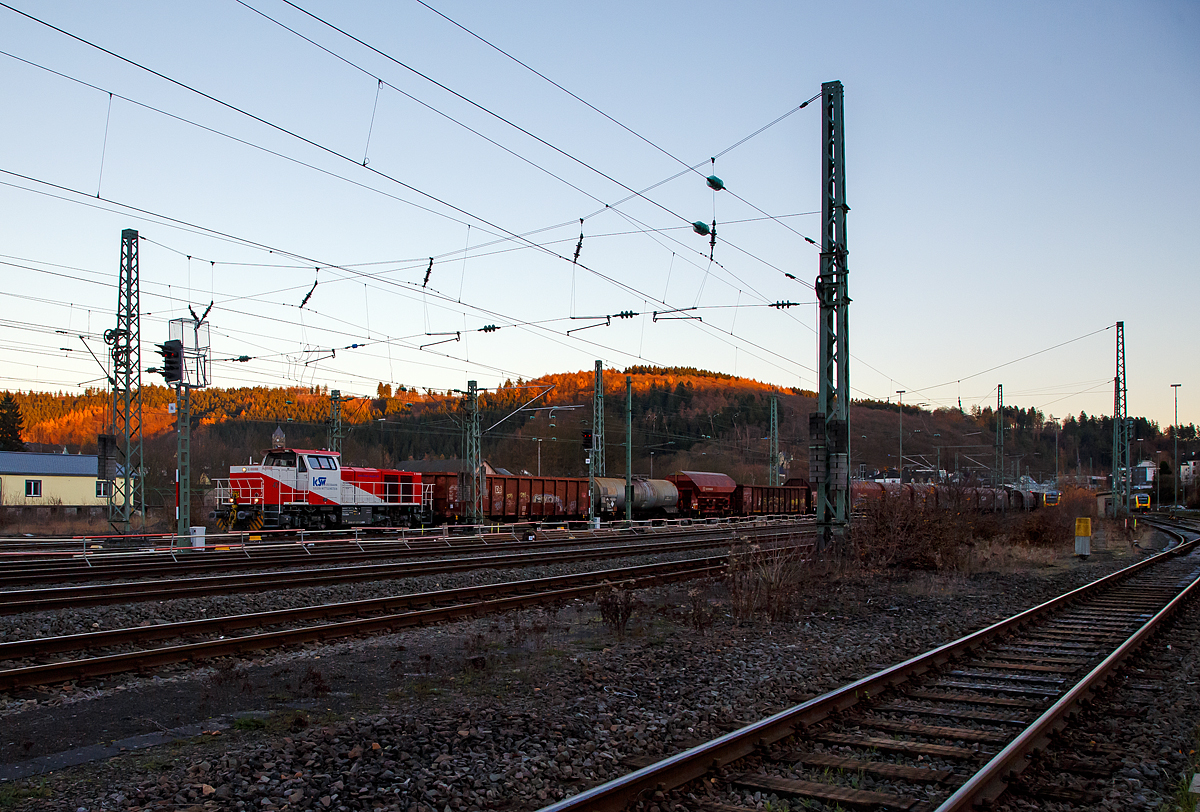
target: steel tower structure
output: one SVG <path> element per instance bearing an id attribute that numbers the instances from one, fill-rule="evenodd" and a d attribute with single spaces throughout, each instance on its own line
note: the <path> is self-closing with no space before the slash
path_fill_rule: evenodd
<path id="1" fill-rule="evenodd" d="M 606 448 L 604 426 L 604 386 L 603 365 L 601 360 L 595 360 L 594 389 L 593 441 L 595 451 L 593 455 L 592 469 L 595 476 L 602 477 L 606 476 L 605 453 Z"/>
<path id="2" fill-rule="evenodd" d="M 1114 381 L 1113 454 L 1112 476 L 1113 504 L 1115 517 L 1128 515 L 1131 496 L 1131 474 L 1129 466 L 1129 445 L 1131 432 L 1127 412 L 1126 364 L 1123 320 L 1116 323 L 1116 375 Z"/>
<path id="3" fill-rule="evenodd" d="M 330 390 L 330 415 L 328 427 L 328 439 L 327 446 L 330 451 L 340 453 L 342 449 L 342 441 L 346 435 L 343 426 L 341 407 L 342 403 L 351 398 L 341 396 L 340 390 Z"/>
<path id="4" fill-rule="evenodd" d="M 144 527 L 144 501 L 142 425 L 139 270 L 138 259 L 138 232 L 133 229 L 122 230 L 116 328 L 104 332 L 104 340 L 109 345 L 112 364 L 111 384 L 112 392 L 111 433 L 114 437 L 116 469 L 108 499 L 108 519 L 113 528 L 124 533 L 129 532 L 136 516 L 140 527 Z"/>
<path id="5" fill-rule="evenodd" d="M 768 480 L 768 484 L 772 486 L 780 486 L 780 471 L 778 424 L 778 396 L 772 393 L 770 401 L 770 428 L 769 432 L 770 444 L 770 466 Z"/>
<path id="6" fill-rule="evenodd" d="M 843 85 L 836 81 L 822 84 L 822 219 L 820 268 L 815 290 L 819 304 L 818 372 L 819 386 L 816 412 L 810 416 L 810 477 L 816 485 L 816 517 L 820 547 L 828 547 L 835 537 L 842 537 L 850 519 L 848 476 L 849 352 L 846 217 L 847 210 L 845 180 Z"/>
<path id="7" fill-rule="evenodd" d="M 468 485 L 470 504 L 468 508 L 468 514 L 472 523 L 482 523 L 484 515 L 484 500 L 486 485 L 481 452 L 481 417 L 479 409 L 477 381 L 468 381 L 467 402 L 466 460 L 468 467 L 469 485 Z"/>
<path id="8" fill-rule="evenodd" d="M 1005 427 L 1003 415 L 1004 410 L 1003 401 L 1003 391 L 1002 384 L 998 384 L 997 389 L 998 395 L 997 404 L 996 453 L 995 468 L 993 474 L 993 483 L 1002 487 L 1005 483 L 1004 452 L 1004 433 Z"/>

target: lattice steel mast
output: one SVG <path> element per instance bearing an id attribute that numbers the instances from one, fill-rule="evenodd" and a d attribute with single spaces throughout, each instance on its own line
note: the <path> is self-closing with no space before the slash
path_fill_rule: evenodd
<path id="1" fill-rule="evenodd" d="M 819 304 L 818 410 L 810 417 L 810 477 L 816 485 L 816 516 L 820 545 L 825 548 L 837 537 L 842 536 L 850 520 L 848 474 L 849 351 L 846 219 L 843 86 L 837 81 L 822 83 L 822 224 L 820 268 L 815 290 Z"/>
<path id="2" fill-rule="evenodd" d="M 1003 391 L 1002 384 L 998 384 L 998 392 L 996 422 L 996 455 L 995 468 L 993 474 L 993 483 L 1001 487 L 1005 484 L 1004 449 L 1004 433 L 1005 427 L 1003 414 L 1004 410 L 1003 401 Z"/>
<path id="3" fill-rule="evenodd" d="M 122 233 L 116 327 L 104 334 L 112 361 L 112 409 L 111 432 L 114 436 L 116 469 L 108 499 L 108 519 L 113 528 L 127 534 L 136 516 L 140 527 L 145 527 L 144 500 L 142 426 L 138 231 L 126 228 Z"/>
<path id="4" fill-rule="evenodd" d="M 1115 516 L 1128 515 L 1131 496 L 1131 480 L 1129 464 L 1129 444 L 1131 432 L 1127 412 L 1126 364 L 1123 320 L 1116 323 L 1116 375 L 1114 381 L 1113 454 L 1112 476 L 1113 506 Z"/>
<path id="5" fill-rule="evenodd" d="M 778 395 L 772 394 L 770 400 L 770 426 L 769 430 L 770 446 L 770 466 L 768 480 L 768 484 L 772 486 L 780 486 L 780 470 L 778 427 Z"/>
<path id="6" fill-rule="evenodd" d="M 330 415 L 328 429 L 328 438 L 327 447 L 331 452 L 342 453 L 342 441 L 346 435 L 343 426 L 341 404 L 350 398 L 342 396 L 340 390 L 330 390 Z"/>
<path id="7" fill-rule="evenodd" d="M 484 500 L 486 485 L 481 452 L 481 417 L 479 409 L 477 381 L 468 381 L 467 402 L 466 458 L 468 469 L 467 475 L 469 479 L 467 496 L 470 500 L 468 511 L 469 520 L 473 523 L 482 523 L 484 515 Z"/>
<path id="8" fill-rule="evenodd" d="M 596 360 L 595 364 L 594 385 L 594 401 L 593 436 L 595 447 L 592 469 L 595 476 L 602 477 L 606 476 L 605 453 L 604 412 L 604 386 L 603 365 L 601 360 Z"/>

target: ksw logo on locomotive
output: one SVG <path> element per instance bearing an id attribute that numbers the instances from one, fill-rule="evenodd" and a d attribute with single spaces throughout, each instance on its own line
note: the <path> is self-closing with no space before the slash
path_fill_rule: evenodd
<path id="1" fill-rule="evenodd" d="M 319 477 L 313 477 L 313 487 L 325 486 L 327 478 L 328 477 L 323 476 Z"/>

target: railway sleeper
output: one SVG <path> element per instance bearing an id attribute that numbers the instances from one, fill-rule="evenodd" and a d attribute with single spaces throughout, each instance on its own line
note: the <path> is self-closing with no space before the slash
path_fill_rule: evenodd
<path id="1" fill-rule="evenodd" d="M 996 754 L 992 751 L 948 745 L 944 745 L 879 737 L 860 736 L 833 732 L 820 733 L 816 738 L 827 743 L 853 747 L 903 753 L 914 756 L 926 756 L 962 760 L 987 760 Z"/>
<path id="2" fill-rule="evenodd" d="M 762 790 L 862 807 L 880 807 L 897 810 L 912 810 L 925 803 L 922 800 L 879 792 L 862 790 L 810 781 L 784 778 L 766 775 L 743 773 L 729 777 L 731 783 L 751 789 Z"/>
<path id="3" fill-rule="evenodd" d="M 793 752 L 770 757 L 773 762 L 798 764 L 808 768 L 833 769 L 851 772 L 862 772 L 917 783 L 940 784 L 954 784 L 961 782 L 961 777 L 956 775 L 953 771 L 916 767 L 890 762 L 867 761 L 825 753 L 797 753 Z"/>
<path id="4" fill-rule="evenodd" d="M 1032 718 L 1028 715 L 993 713 L 944 707 L 926 706 L 897 701 L 876 705 L 875 710 L 880 711 L 960 719 L 998 724 L 1014 725 L 1024 727 L 1031 722 Z"/>
<path id="5" fill-rule="evenodd" d="M 871 717 L 867 717 L 856 721 L 861 727 L 870 729 L 923 737 L 944 739 L 954 741 L 1005 744 L 1012 738 L 1007 733 L 973 728 L 965 728 L 942 726 L 936 726 L 882 719 Z"/>

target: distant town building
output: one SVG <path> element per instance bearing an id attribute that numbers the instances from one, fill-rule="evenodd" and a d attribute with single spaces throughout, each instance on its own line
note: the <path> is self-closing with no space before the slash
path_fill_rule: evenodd
<path id="1" fill-rule="evenodd" d="M 1133 469 L 1132 487 L 1148 487 L 1153 484 L 1156 473 L 1156 467 L 1154 462 L 1146 460 L 1137 464 Z"/>
<path id="2" fill-rule="evenodd" d="M 1180 480 L 1182 484 L 1189 485 L 1196 481 L 1197 477 L 1200 476 L 1200 460 L 1193 460 L 1181 463 L 1180 468 Z"/>
<path id="3" fill-rule="evenodd" d="M 97 478 L 97 457 L 93 455 L 77 455 L 25 452 L 0 452 L 0 502 L 6 510 L 22 510 L 30 508 L 60 510 L 69 515 L 75 514 L 82 508 L 98 511 L 106 505 L 111 483 Z"/>

